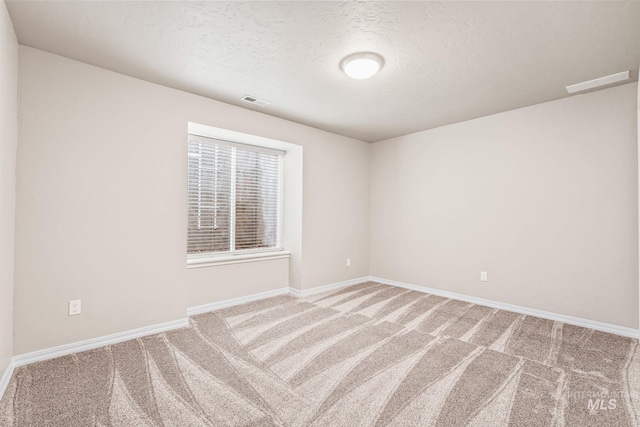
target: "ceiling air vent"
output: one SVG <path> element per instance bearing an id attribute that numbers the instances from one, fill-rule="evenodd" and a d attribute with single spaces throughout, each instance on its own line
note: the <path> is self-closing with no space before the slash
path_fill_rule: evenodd
<path id="1" fill-rule="evenodd" d="M 264 107 L 270 104 L 270 102 L 254 97 L 247 95 L 246 95 L 241 98 L 242 100 L 258 106 Z"/>
<path id="2" fill-rule="evenodd" d="M 567 93 L 573 93 L 580 92 L 597 88 L 603 86 L 608 85 L 619 82 L 625 81 L 630 79 L 630 70 L 622 72 L 599 78 L 575 84 L 566 86 Z"/>

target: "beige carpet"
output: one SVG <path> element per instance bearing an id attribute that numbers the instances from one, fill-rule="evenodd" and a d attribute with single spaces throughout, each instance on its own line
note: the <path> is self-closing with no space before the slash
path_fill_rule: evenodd
<path id="1" fill-rule="evenodd" d="M 637 341 L 592 330 L 383 285 L 367 283 L 308 298 L 277 297 L 192 317 L 191 327 L 18 368 L 0 404 L 1 426 L 314 426 L 465 426 L 632 426 L 640 423 L 640 352 Z"/>

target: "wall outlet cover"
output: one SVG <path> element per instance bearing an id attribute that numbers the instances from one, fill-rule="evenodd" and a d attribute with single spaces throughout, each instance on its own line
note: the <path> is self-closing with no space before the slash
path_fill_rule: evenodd
<path id="1" fill-rule="evenodd" d="M 71 316 L 77 315 L 81 314 L 81 300 L 71 300 L 70 302 L 69 300 L 68 315 Z"/>

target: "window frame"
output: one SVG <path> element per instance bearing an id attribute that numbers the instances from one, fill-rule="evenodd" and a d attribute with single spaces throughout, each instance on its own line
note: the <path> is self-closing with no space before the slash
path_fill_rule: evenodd
<path id="1" fill-rule="evenodd" d="M 284 158 L 287 151 L 267 146 L 264 142 L 269 140 L 258 137 L 206 126 L 189 123 L 189 129 L 187 137 L 187 147 L 191 138 L 204 139 L 208 144 L 212 139 L 217 144 L 231 147 L 233 151 L 233 158 L 231 179 L 232 179 L 231 209 L 230 228 L 230 250 L 222 252 L 208 252 L 196 254 L 187 254 L 187 268 L 258 261 L 269 259 L 289 258 L 290 252 L 284 250 L 283 243 L 284 175 Z M 277 246 L 266 248 L 236 249 L 234 240 L 236 225 L 235 207 L 236 193 L 235 152 L 236 148 L 278 155 L 278 186 L 277 209 Z M 187 220 L 187 246 L 189 241 L 188 224 Z M 188 157 L 187 157 L 187 176 L 189 172 Z M 187 199 L 189 194 L 187 189 Z"/>

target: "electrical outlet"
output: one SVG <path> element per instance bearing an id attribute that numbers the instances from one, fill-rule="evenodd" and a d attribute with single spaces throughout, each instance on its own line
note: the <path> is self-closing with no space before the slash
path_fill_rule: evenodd
<path id="1" fill-rule="evenodd" d="M 347 258 L 346 262 L 346 266 L 349 267 L 351 266 L 351 259 L 349 258 Z"/>
<path id="2" fill-rule="evenodd" d="M 483 271 L 481 272 L 480 273 L 480 280 L 484 282 L 487 282 L 488 280 L 488 273 Z"/>
<path id="3" fill-rule="evenodd" d="M 73 300 L 69 301 L 69 310 L 68 314 L 69 316 L 80 315 L 81 313 L 81 300 Z"/>

